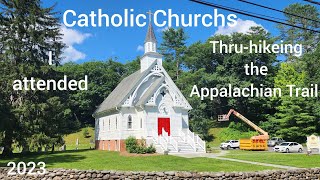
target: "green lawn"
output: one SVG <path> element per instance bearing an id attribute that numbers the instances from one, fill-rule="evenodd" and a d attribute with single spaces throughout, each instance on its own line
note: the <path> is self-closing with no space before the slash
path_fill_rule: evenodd
<path id="1" fill-rule="evenodd" d="M 189 159 L 185 158 L 167 155 L 168 156 L 163 155 L 143 157 L 132 157 L 120 156 L 118 152 L 113 152 L 93 150 L 81 150 L 77 151 L 57 152 L 53 154 L 48 153 L 25 155 L 16 154 L 16 157 L 12 159 L 0 159 L 0 166 L 5 166 L 9 161 L 13 161 L 17 162 L 22 161 L 27 162 L 32 161 L 37 162 L 41 161 L 45 162 L 48 168 L 59 168 L 82 169 L 111 170 L 145 171 L 194 171 L 201 172 L 205 171 L 214 172 L 223 171 L 227 172 L 234 171 L 251 171 L 273 169 L 270 167 L 258 166 L 254 165 L 232 162 L 213 159 L 205 158 L 193 158 Z"/>
<path id="2" fill-rule="evenodd" d="M 28 162 L 32 161 L 37 162 L 41 161 L 45 162 L 48 168 L 59 168 L 82 169 L 111 170 L 145 171 L 196 171 L 201 172 L 205 171 L 214 172 L 223 171 L 227 172 L 234 171 L 254 171 L 272 169 L 272 167 L 267 167 L 221 160 L 206 158 L 193 158 L 189 159 L 180 157 L 159 155 L 158 156 L 138 157 L 132 157 L 120 156 L 118 152 L 114 152 L 91 150 L 84 150 L 90 148 L 90 146 L 94 147 L 94 144 L 89 144 L 94 135 L 94 129 L 89 127 L 89 133 L 91 137 L 85 138 L 83 134 L 83 129 L 76 133 L 71 134 L 64 137 L 68 151 L 64 152 L 46 153 L 35 153 L 27 155 L 15 154 L 15 157 L 11 159 L 4 159 L 0 155 L 0 167 L 5 167 L 9 161 L 13 161 L 17 162 L 21 161 Z M 260 162 L 306 168 L 316 167 L 320 167 L 320 155 L 306 156 L 306 154 L 294 154 L 278 153 L 262 151 L 253 151 L 231 150 L 223 157 Z M 214 128 L 209 131 L 216 138 L 217 134 L 224 128 Z M 220 142 L 216 139 L 209 143 L 211 147 L 218 147 Z M 79 139 L 79 144 L 78 148 L 82 150 L 74 151 L 70 151 L 76 148 L 75 144 L 77 139 Z"/>
<path id="3" fill-rule="evenodd" d="M 318 154 L 314 154 L 310 156 L 308 156 L 304 153 L 300 154 L 294 153 L 279 153 L 263 151 L 264 152 L 254 151 L 253 151 L 231 150 L 225 157 L 237 159 L 253 161 L 267 163 L 283 165 L 298 167 L 305 168 L 320 167 L 320 155 Z"/>
<path id="4" fill-rule="evenodd" d="M 85 128 L 80 129 L 78 132 L 64 136 L 64 138 L 67 150 L 75 150 L 76 148 L 76 142 L 78 138 L 79 140 L 78 150 L 79 149 L 90 149 L 90 145 L 93 149 L 94 148 L 94 144 L 89 144 L 91 143 L 89 142 L 94 140 L 94 128 L 90 127 L 88 127 L 89 137 L 85 138 L 83 134 L 83 132 Z"/>
<path id="5" fill-rule="evenodd" d="M 215 147 L 215 148 L 220 146 L 221 141 L 218 139 L 218 137 L 219 133 L 225 128 L 213 128 L 209 129 L 209 136 L 210 134 L 213 138 L 213 140 L 209 142 L 206 143 L 211 147 Z"/>

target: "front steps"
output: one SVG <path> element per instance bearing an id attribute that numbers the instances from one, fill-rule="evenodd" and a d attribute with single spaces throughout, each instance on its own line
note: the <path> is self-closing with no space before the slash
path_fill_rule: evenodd
<path id="1" fill-rule="evenodd" d="M 178 150 L 172 145 L 174 144 L 168 143 L 167 145 L 167 149 L 169 154 L 184 153 L 204 153 L 206 152 L 204 148 L 202 148 L 199 144 L 195 143 L 195 148 L 191 147 L 193 146 L 187 142 L 184 141 L 182 137 L 178 136 L 173 136 L 175 137 L 171 137 L 177 142 L 178 146 Z M 161 145 L 154 142 L 153 143 L 157 151 L 157 153 L 164 153 L 164 150 Z"/>

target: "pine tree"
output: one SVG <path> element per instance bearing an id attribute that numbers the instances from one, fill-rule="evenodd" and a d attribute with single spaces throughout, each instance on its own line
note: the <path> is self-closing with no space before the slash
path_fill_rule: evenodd
<path id="1" fill-rule="evenodd" d="M 176 77 L 175 80 L 178 79 L 181 68 L 182 58 L 185 52 L 186 48 L 186 42 L 187 36 L 182 28 L 177 29 L 171 28 L 169 28 L 163 32 L 163 41 L 160 48 L 162 54 L 164 54 L 165 58 L 165 67 L 169 72 L 169 73 L 172 77 Z M 175 75 L 173 76 L 171 72 L 171 71 L 175 70 Z M 174 66 L 175 63 L 175 68 Z"/>
<path id="2" fill-rule="evenodd" d="M 309 4 L 304 4 L 296 3 L 290 5 L 283 10 L 288 13 L 288 14 L 285 14 L 286 19 L 288 24 L 299 26 L 305 29 L 301 29 L 294 27 L 286 26 L 282 25 L 278 25 L 280 32 L 280 39 L 287 43 L 293 44 L 302 44 L 304 53 L 312 52 L 316 48 L 320 41 L 319 33 L 311 31 L 306 29 L 310 29 L 317 30 L 320 26 L 319 19 L 320 19 L 319 15 L 320 15 L 316 7 Z M 287 61 L 294 61 L 298 58 L 292 55 L 294 54 L 287 54 Z M 290 15 L 291 13 L 299 16 L 294 16 Z M 307 19 L 301 17 L 307 17 Z M 313 20 L 307 20 L 311 18 Z"/>
<path id="3" fill-rule="evenodd" d="M 0 3 L 0 62 L 1 64 L 0 71 L 3 72 L 0 76 L 0 90 L 3 94 L 5 102 L 10 105 L 10 118 L 6 124 L 2 127 L 4 135 L 1 145 L 5 147 L 3 155 L 10 155 L 12 152 L 12 143 L 14 141 L 28 152 L 30 146 L 29 142 L 33 135 L 42 133 L 47 130 L 41 126 L 48 120 L 41 112 L 41 104 L 46 103 L 48 99 L 56 95 L 52 92 L 36 91 L 13 91 L 12 86 L 13 81 L 17 79 L 21 79 L 25 77 L 33 77 L 37 79 L 55 79 L 59 76 L 48 64 L 48 52 L 52 51 L 53 57 L 58 65 L 59 63 L 64 45 L 61 41 L 60 26 L 58 19 L 53 11 L 54 7 L 42 8 L 40 0 L 1 0 Z M 59 120 L 56 125 L 61 122 Z"/>
<path id="4" fill-rule="evenodd" d="M 276 111 L 277 111 L 271 121 L 272 121 L 279 125 L 275 134 L 285 138 L 287 140 L 292 141 L 305 142 L 306 136 L 313 134 L 315 132 L 317 125 L 317 120 L 315 116 L 312 112 L 313 110 L 312 101 L 309 99 L 300 96 L 295 98 L 295 96 L 291 97 L 288 87 L 285 85 L 295 85 L 298 87 L 304 87 L 305 83 L 306 73 L 296 71 L 293 63 L 282 63 L 279 71 L 275 79 L 275 87 L 282 89 L 282 97 L 277 99 L 279 105 L 276 107 Z"/>

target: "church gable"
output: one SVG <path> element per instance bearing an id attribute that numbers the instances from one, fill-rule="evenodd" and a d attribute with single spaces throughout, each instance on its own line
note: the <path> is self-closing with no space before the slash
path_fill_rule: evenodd
<path id="1" fill-rule="evenodd" d="M 149 71 L 149 72 L 132 93 L 123 104 L 123 107 L 130 107 L 134 106 L 138 107 L 145 106 L 159 106 L 163 98 L 167 98 L 167 104 L 169 101 L 168 97 L 172 99 L 170 103 L 173 107 L 177 107 L 182 108 L 188 110 L 192 109 L 190 105 L 180 91 L 176 86 L 172 80 L 163 67 L 159 63 L 155 63 Z"/>

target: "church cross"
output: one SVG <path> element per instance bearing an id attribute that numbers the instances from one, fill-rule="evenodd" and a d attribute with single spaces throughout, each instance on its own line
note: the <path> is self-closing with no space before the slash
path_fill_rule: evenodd
<path id="1" fill-rule="evenodd" d="M 151 10 L 150 10 L 146 13 L 149 14 L 149 22 L 151 22 L 153 12 L 152 14 Z"/>
<path id="2" fill-rule="evenodd" d="M 163 90 L 160 94 L 164 97 L 166 94 Z"/>

